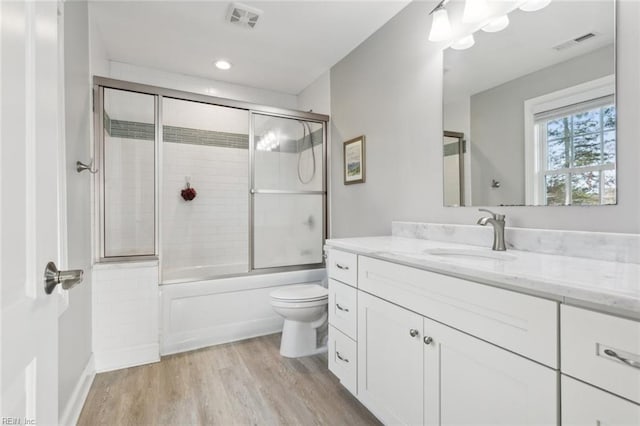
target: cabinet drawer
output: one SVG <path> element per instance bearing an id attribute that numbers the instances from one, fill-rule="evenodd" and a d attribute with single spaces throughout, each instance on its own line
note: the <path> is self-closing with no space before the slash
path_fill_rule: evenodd
<path id="1" fill-rule="evenodd" d="M 329 323 L 334 327 L 356 341 L 357 331 L 356 325 L 357 323 L 357 289 L 341 283 L 333 279 L 329 279 L 329 288 L 328 305 Z"/>
<path id="2" fill-rule="evenodd" d="M 543 299 L 414 268 L 369 258 L 364 256 L 359 256 L 358 288 L 430 318 L 537 361 L 553 368 L 558 368 L 558 306 L 556 302 Z"/>
<path id="3" fill-rule="evenodd" d="M 328 275 L 329 277 L 355 287 L 357 286 L 357 255 L 352 253 L 345 252 L 333 249 L 330 249 L 328 253 L 327 263 Z"/>
<path id="4" fill-rule="evenodd" d="M 561 422 L 562 426 L 608 425 L 631 426 L 640 425 L 640 406 L 621 398 L 563 375 L 561 381 L 561 392 L 562 418 Z"/>
<path id="5" fill-rule="evenodd" d="M 338 377 L 342 385 L 354 395 L 357 395 L 357 349 L 356 342 L 330 325 L 329 327 L 328 350 L 328 367 L 330 371 Z"/>
<path id="6" fill-rule="evenodd" d="M 570 306 L 562 305 L 561 312 L 561 364 L 563 373 L 592 384 L 640 404 L 640 322 L 633 321 Z"/>

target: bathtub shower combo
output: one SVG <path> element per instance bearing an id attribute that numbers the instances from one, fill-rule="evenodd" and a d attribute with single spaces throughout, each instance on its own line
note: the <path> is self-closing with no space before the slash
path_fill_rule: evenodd
<path id="1" fill-rule="evenodd" d="M 237 304 L 252 307 L 247 297 L 266 299 L 269 307 L 268 290 L 282 285 L 318 281 L 323 275 L 323 245 L 326 234 L 326 124 L 328 116 L 263 106 L 103 78 L 95 77 L 96 158 L 99 171 L 96 181 L 98 221 L 96 250 L 99 262 L 153 261 L 157 262 L 162 306 L 162 336 L 174 342 L 161 342 L 165 353 L 230 339 L 234 336 L 205 338 L 201 331 L 194 344 L 193 328 L 207 329 L 204 324 L 190 324 L 191 330 L 181 329 L 182 337 L 171 333 L 177 322 L 187 323 L 186 314 L 208 304 L 199 296 L 216 296 L 222 305 Z M 232 301 L 223 298 L 234 292 L 240 295 Z M 190 305 L 184 301 L 190 298 L 201 298 Z M 165 294 L 175 295 L 175 300 L 165 300 Z"/>

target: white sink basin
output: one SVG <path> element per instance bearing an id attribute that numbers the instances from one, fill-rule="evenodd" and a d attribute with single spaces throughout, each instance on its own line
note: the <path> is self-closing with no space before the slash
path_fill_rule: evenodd
<path id="1" fill-rule="evenodd" d="M 446 257 L 451 258 L 499 261 L 511 261 L 516 259 L 516 256 L 503 252 L 487 250 L 454 248 L 437 248 L 433 249 L 428 249 L 423 252 L 429 255 Z"/>

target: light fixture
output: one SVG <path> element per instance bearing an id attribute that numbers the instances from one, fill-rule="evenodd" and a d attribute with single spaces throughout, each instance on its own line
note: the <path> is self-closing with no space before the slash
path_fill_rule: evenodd
<path id="1" fill-rule="evenodd" d="M 509 19 L 507 15 L 503 15 L 492 19 L 484 26 L 482 28 L 483 31 L 488 32 L 498 32 L 506 28 L 509 24 Z"/>
<path id="2" fill-rule="evenodd" d="M 476 23 L 482 21 L 488 17 L 489 13 L 488 5 L 486 0 L 466 0 L 465 3 L 463 15 L 462 20 L 463 23 Z"/>
<path id="3" fill-rule="evenodd" d="M 222 60 L 217 60 L 215 63 L 216 68 L 220 69 L 221 70 L 228 70 L 230 69 L 232 65 L 229 61 L 221 59 Z"/>
<path id="4" fill-rule="evenodd" d="M 467 49 L 471 47 L 475 44 L 475 40 L 473 34 L 464 37 L 458 40 L 451 45 L 451 48 L 457 50 L 462 50 Z"/>
<path id="5" fill-rule="evenodd" d="M 436 42 L 446 40 L 450 38 L 452 33 L 447 11 L 444 6 L 450 0 L 442 0 L 429 14 L 433 15 L 432 24 L 428 40 Z"/>
<path id="6" fill-rule="evenodd" d="M 551 0 L 528 0 L 518 8 L 526 12 L 531 12 L 539 10 L 547 6 L 551 3 Z"/>

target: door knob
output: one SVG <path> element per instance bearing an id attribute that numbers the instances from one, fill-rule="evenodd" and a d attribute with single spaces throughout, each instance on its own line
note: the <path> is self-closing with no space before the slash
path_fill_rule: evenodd
<path id="1" fill-rule="evenodd" d="M 51 294 L 57 285 L 61 284 L 63 289 L 67 290 L 81 283 L 83 279 L 83 270 L 80 269 L 76 270 L 59 271 L 54 262 L 49 262 L 46 267 L 44 273 L 44 285 L 46 294 Z"/>

